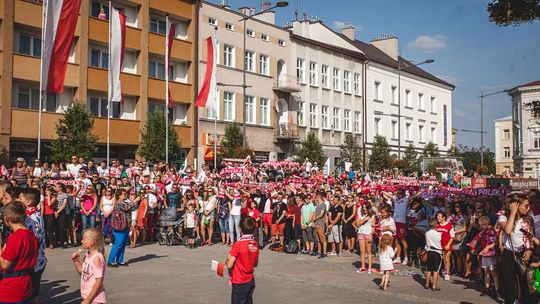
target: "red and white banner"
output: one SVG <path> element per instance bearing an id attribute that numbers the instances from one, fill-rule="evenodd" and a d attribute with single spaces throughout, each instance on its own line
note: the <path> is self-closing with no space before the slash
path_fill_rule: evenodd
<path id="1" fill-rule="evenodd" d="M 216 76 L 217 54 L 216 44 L 215 37 L 211 36 L 206 39 L 207 43 L 207 62 L 204 80 L 196 100 L 195 106 L 209 108 L 207 109 L 217 110 L 217 87 Z"/>
<path id="2" fill-rule="evenodd" d="M 45 14 L 43 40 L 43 45 L 41 66 L 41 90 L 57 93 L 62 93 L 69 55 L 71 48 L 80 8 L 81 0 L 46 0 L 44 3 Z"/>
<path id="3" fill-rule="evenodd" d="M 126 18 L 123 12 L 113 7 L 112 6 L 110 17 L 109 34 L 110 52 L 109 59 L 110 63 L 109 70 L 109 78 L 108 99 L 110 102 L 114 101 L 119 102 L 123 101 L 121 90 L 121 84 L 120 77 L 123 64 L 125 44 L 126 26 Z"/>
<path id="4" fill-rule="evenodd" d="M 171 23 L 167 33 L 167 44 L 168 42 L 167 49 L 167 62 L 170 67 L 171 64 L 170 58 L 172 46 L 174 40 L 175 32 L 175 25 Z M 173 107 L 173 100 L 170 91 L 169 87 L 168 90 L 168 107 L 171 108 Z M 168 67 L 166 70 L 167 74 L 168 72 Z"/>

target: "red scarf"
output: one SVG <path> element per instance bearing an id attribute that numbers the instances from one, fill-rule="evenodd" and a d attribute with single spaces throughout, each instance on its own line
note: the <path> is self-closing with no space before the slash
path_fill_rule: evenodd
<path id="1" fill-rule="evenodd" d="M 26 213 L 27 217 L 28 217 L 32 215 L 37 212 L 37 208 L 35 207 L 29 207 L 27 208 L 26 209 Z"/>

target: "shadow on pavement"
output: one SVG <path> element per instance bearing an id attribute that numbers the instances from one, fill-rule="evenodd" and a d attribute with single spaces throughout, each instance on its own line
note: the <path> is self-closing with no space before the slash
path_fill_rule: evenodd
<path id="1" fill-rule="evenodd" d="M 42 280 L 40 288 L 40 303 L 46 304 L 67 303 L 80 303 L 81 299 L 79 290 L 74 291 L 65 293 L 68 288 L 68 285 L 65 285 L 66 280 L 53 280 L 55 281 Z"/>
<path id="2" fill-rule="evenodd" d="M 158 258 L 167 257 L 169 256 L 167 255 L 165 255 L 159 256 L 155 254 L 146 254 L 146 255 L 130 259 L 129 259 L 128 263 L 131 264 L 135 263 L 149 260 Z"/>

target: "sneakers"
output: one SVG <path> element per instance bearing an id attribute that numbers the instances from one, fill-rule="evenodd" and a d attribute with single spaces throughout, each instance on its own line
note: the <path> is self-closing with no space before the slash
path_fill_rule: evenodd
<path id="1" fill-rule="evenodd" d="M 338 255 L 334 252 L 332 251 L 328 253 L 328 256 L 336 256 Z"/>
<path id="2" fill-rule="evenodd" d="M 355 272 L 360 273 L 365 273 L 366 271 L 367 270 L 363 267 L 359 269 Z"/>
<path id="3" fill-rule="evenodd" d="M 450 281 L 450 275 L 449 274 L 445 274 L 444 276 L 444 280 L 446 281 Z"/>
<path id="4" fill-rule="evenodd" d="M 401 259 L 402 258 L 398 257 L 397 258 L 393 260 L 393 264 L 401 264 Z"/>
<path id="5" fill-rule="evenodd" d="M 406 258 L 405 257 L 401 264 L 403 266 L 407 266 L 408 262 L 408 259 Z"/>
<path id="6" fill-rule="evenodd" d="M 370 274 L 372 274 L 372 269 L 368 269 L 367 273 Z"/>

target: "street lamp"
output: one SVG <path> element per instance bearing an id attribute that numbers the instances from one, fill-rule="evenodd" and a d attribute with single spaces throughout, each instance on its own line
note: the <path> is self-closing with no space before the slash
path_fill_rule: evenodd
<path id="1" fill-rule="evenodd" d="M 401 82 L 401 71 L 406 69 L 424 64 L 430 64 L 434 62 L 434 60 L 432 59 L 428 59 L 422 62 L 413 65 L 409 65 L 405 67 L 401 68 L 401 61 L 398 57 L 398 70 L 397 68 L 398 74 L 398 158 L 401 159 L 401 105 L 401 90 L 400 86 Z"/>
<path id="2" fill-rule="evenodd" d="M 288 1 L 279 1 L 274 5 L 255 14 L 250 15 L 246 15 L 238 21 L 243 21 L 243 50 L 244 54 L 243 73 L 243 81 L 242 85 L 243 97 L 243 120 L 242 124 L 243 134 L 243 147 L 245 148 L 247 144 L 246 139 L 246 90 L 247 86 L 246 81 L 246 34 L 247 36 L 246 21 L 258 15 L 263 14 L 275 8 L 280 8 L 288 6 Z"/>

